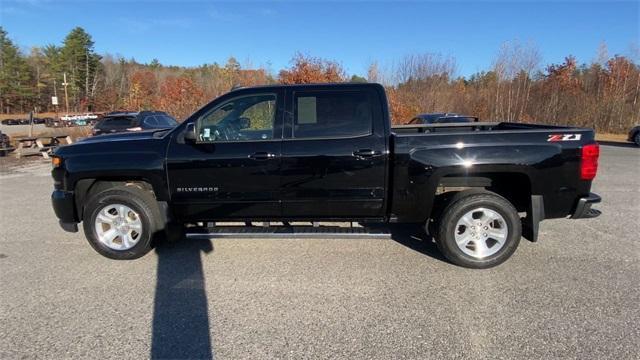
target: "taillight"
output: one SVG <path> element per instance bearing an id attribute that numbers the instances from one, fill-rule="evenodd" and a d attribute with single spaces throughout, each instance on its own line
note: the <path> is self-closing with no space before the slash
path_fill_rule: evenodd
<path id="1" fill-rule="evenodd" d="M 590 144 L 582 147 L 580 172 L 581 172 L 581 180 L 591 180 L 595 178 L 597 171 L 598 166 L 599 150 L 599 144 Z"/>

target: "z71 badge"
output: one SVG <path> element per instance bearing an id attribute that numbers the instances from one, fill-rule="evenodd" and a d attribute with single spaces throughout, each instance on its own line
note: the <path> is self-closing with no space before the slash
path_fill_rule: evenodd
<path id="1" fill-rule="evenodd" d="M 579 141 L 581 138 L 581 134 L 550 134 L 552 135 L 548 135 L 548 142 L 569 141 Z"/>

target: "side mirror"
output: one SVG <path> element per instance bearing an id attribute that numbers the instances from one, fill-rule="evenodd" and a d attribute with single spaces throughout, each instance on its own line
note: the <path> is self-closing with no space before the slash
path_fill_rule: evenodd
<path id="1" fill-rule="evenodd" d="M 195 124 L 191 122 L 187 124 L 187 126 L 184 130 L 184 137 L 185 141 L 195 142 L 197 138 L 196 133 L 196 128 Z"/>
<path id="2" fill-rule="evenodd" d="M 247 129 L 251 127 L 251 121 L 250 119 L 245 117 L 242 117 L 238 119 L 239 123 L 239 128 L 242 129 Z"/>

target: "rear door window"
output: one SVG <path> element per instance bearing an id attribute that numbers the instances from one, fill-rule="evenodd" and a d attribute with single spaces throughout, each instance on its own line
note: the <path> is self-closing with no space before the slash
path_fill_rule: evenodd
<path id="1" fill-rule="evenodd" d="M 355 91 L 305 91 L 294 93 L 294 113 L 293 138 L 299 139 L 304 138 L 333 138 L 362 136 L 371 134 L 373 117 L 371 97 L 367 92 Z"/>

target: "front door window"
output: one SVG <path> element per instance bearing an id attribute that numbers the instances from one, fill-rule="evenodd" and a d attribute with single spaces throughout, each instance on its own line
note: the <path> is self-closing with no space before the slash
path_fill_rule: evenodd
<path id="1" fill-rule="evenodd" d="M 227 142 L 270 140 L 274 138 L 274 125 L 277 99 L 276 94 L 256 94 L 234 98 L 218 106 L 198 119 L 196 124 L 197 140 L 200 143 Z"/>

